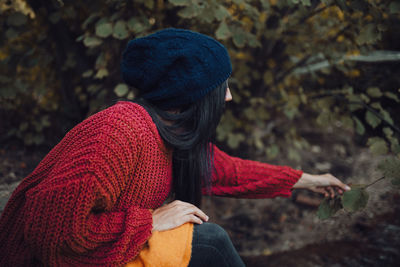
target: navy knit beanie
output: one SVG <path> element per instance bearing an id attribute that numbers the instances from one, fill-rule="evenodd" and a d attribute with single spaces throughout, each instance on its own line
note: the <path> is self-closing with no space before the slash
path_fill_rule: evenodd
<path id="1" fill-rule="evenodd" d="M 174 108 L 197 101 L 203 97 L 209 92 L 219 86 L 228 79 L 232 72 L 232 68 L 229 56 L 225 47 L 221 43 L 210 37 L 193 31 L 170 28 L 162 30 L 150 35 L 129 41 L 122 58 L 121 67 L 123 78 L 127 84 L 138 89 L 140 93 L 139 96 L 164 109 Z"/>

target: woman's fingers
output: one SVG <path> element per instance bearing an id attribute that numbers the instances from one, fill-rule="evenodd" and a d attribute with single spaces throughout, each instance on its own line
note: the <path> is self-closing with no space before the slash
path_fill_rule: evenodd
<path id="1" fill-rule="evenodd" d="M 203 211 L 194 205 L 190 204 L 191 203 L 182 202 L 183 204 L 176 206 L 178 207 L 182 206 L 180 210 L 182 213 L 182 215 L 190 214 L 194 214 L 200 218 L 204 221 L 208 221 L 209 218 L 208 217 Z"/>
<path id="2" fill-rule="evenodd" d="M 325 197 L 329 197 L 329 192 L 325 189 L 327 188 L 321 187 L 312 187 L 308 189 L 312 190 L 311 191 L 325 195 L 323 196 Z"/>
<path id="3" fill-rule="evenodd" d="M 324 197 L 330 198 L 334 198 L 336 193 L 335 192 L 333 188 L 331 187 L 317 187 L 315 188 L 309 188 L 313 191 L 324 195 Z"/>
<path id="4" fill-rule="evenodd" d="M 338 179 L 332 175 L 330 174 L 326 174 L 330 179 L 330 185 L 333 186 L 339 187 L 341 189 L 345 191 L 351 190 L 351 188 L 347 185 L 342 182 Z"/>
<path id="5" fill-rule="evenodd" d="M 184 207 L 181 211 L 181 215 L 183 216 L 191 214 L 193 214 L 200 218 L 204 221 L 208 221 L 208 216 L 201 210 L 195 206 L 191 207 Z"/>
<path id="6" fill-rule="evenodd" d="M 198 217 L 192 214 L 188 215 L 187 214 L 184 218 L 183 216 L 183 222 L 182 224 L 189 222 L 195 223 L 198 224 L 202 224 L 203 222 L 203 220 L 202 220 Z"/>
<path id="7" fill-rule="evenodd" d="M 335 193 L 335 192 L 332 187 L 327 187 L 328 194 L 329 192 L 332 199 L 333 197 L 334 199 Z"/>
<path id="8" fill-rule="evenodd" d="M 196 207 L 192 213 L 203 220 L 204 221 L 208 221 L 209 218 L 203 211 Z"/>
<path id="9" fill-rule="evenodd" d="M 194 205 L 186 202 L 180 201 L 174 201 L 157 209 L 153 211 L 153 230 L 158 231 L 162 231 L 172 229 L 178 227 L 183 224 L 189 222 L 200 224 L 204 221 L 208 221 L 208 216 L 200 209 Z"/>
<path id="10" fill-rule="evenodd" d="M 310 183 L 315 185 L 307 188 L 310 189 L 315 192 L 321 193 L 322 194 L 326 197 L 334 198 L 336 194 L 340 194 L 341 195 L 346 191 L 351 190 L 351 188 L 332 175 L 328 173 L 326 174 L 318 175 L 314 175 L 304 176 L 307 178 L 311 181 Z"/>

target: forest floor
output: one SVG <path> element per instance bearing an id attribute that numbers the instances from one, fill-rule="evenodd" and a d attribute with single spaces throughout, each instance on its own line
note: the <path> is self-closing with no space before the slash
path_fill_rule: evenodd
<path id="1" fill-rule="evenodd" d="M 231 199 L 215 197 L 205 199 L 203 210 L 210 216 L 210 220 L 223 226 L 230 235 L 235 246 L 244 259 L 248 266 L 397 266 L 400 261 L 400 191 L 390 184 L 390 180 L 384 179 L 367 188 L 369 199 L 366 209 L 351 214 L 342 210 L 338 211 L 332 218 L 325 220 L 319 220 L 316 214 L 319 204 L 323 199 L 323 195 L 304 190 L 294 190 L 291 198 L 281 198 L 256 200 Z M 316 134 L 315 130 L 302 133 L 312 145 L 308 150 L 301 153 L 301 163 L 290 162 L 283 159 L 276 160 L 275 164 L 288 165 L 301 169 L 309 173 L 331 173 L 346 183 L 359 184 L 369 184 L 380 178 L 382 174 L 375 169 L 382 158 L 372 155 L 367 149 L 356 145 L 351 135 L 345 136 L 337 135 L 335 129 Z M 257 158 L 262 162 L 266 159 Z"/>
<path id="2" fill-rule="evenodd" d="M 325 220 L 319 220 L 316 215 L 319 203 L 323 200 L 323 196 L 304 190 L 295 190 L 290 198 L 281 198 L 257 200 L 233 199 L 214 197 L 204 197 L 202 209 L 210 216 L 210 221 L 220 224 L 230 235 L 235 246 L 248 266 L 398 266 L 400 255 L 400 190 L 392 186 L 385 178 L 367 189 L 370 195 L 368 205 L 364 210 L 351 214 L 341 210 L 332 218 Z M 301 162 L 297 163 L 279 159 L 272 163 L 287 165 L 312 173 L 331 173 L 347 183 L 369 184 L 382 176 L 375 170 L 380 158 L 371 155 L 369 151 L 356 145 L 351 137 L 341 137 L 329 131 L 321 135 L 303 133 L 312 145 L 308 150 L 303 152 Z M 12 191 L 25 176 L 34 169 L 47 151 L 43 150 L 32 151 L 15 146 L 0 149 L 0 212 L 2 211 Z M 264 161 L 260 158 L 252 158 Z"/>

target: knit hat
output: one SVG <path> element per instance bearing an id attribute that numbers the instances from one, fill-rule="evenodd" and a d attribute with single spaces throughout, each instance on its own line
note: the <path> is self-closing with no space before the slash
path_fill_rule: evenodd
<path id="1" fill-rule="evenodd" d="M 225 47 L 220 43 L 209 36 L 188 30 L 168 28 L 147 36 L 129 41 L 122 58 L 121 67 L 123 78 L 127 84 L 138 89 L 141 97 L 155 104 L 164 109 L 172 108 L 195 102 L 203 97 L 209 92 L 225 82 L 231 74 L 232 68 L 229 56 Z"/>

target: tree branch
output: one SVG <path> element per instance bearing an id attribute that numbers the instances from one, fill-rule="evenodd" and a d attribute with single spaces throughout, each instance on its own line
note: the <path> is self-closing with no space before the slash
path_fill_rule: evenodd
<path id="1" fill-rule="evenodd" d="M 305 64 L 311 56 L 310 57 L 309 55 L 304 57 L 300 60 L 294 65 L 280 74 L 278 74 L 278 76 L 274 83 L 278 84 L 280 82 L 287 76 L 295 69 Z"/>
<path id="2" fill-rule="evenodd" d="M 385 178 L 387 177 L 383 176 L 382 177 L 378 179 L 364 187 L 365 189 L 379 181 L 384 179 Z"/>

